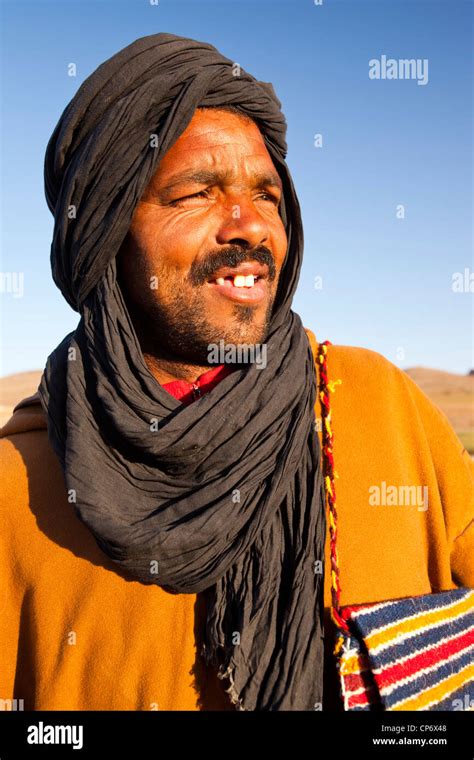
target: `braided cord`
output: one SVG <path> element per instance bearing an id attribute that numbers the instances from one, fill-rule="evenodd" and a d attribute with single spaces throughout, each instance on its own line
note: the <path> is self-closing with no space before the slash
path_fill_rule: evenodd
<path id="1" fill-rule="evenodd" d="M 342 384 L 342 380 L 328 381 L 328 375 L 327 360 L 328 346 L 333 345 L 329 340 L 319 344 L 317 358 L 319 369 L 319 396 L 321 403 L 322 425 L 322 435 L 323 473 L 328 510 L 330 541 L 331 575 L 331 616 L 339 629 L 349 632 L 347 624 L 341 615 L 340 595 L 341 589 L 339 575 L 339 564 L 337 548 L 337 517 L 335 480 L 338 476 L 334 468 L 333 439 L 330 399 L 330 394 L 334 392 L 336 386 Z"/>

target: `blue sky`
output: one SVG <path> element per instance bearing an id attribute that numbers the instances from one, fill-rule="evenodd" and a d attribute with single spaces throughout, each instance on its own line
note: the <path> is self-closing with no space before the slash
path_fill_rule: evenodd
<path id="1" fill-rule="evenodd" d="M 452 277 L 457 272 L 472 271 L 472 3 L 467 0 L 325 0 L 318 7 L 313 0 L 194 0 L 161 0 L 154 6 L 147 0 L 41 0 L 17 2 L 2 0 L 2 76 L 1 211 L 2 273 L 23 272 L 23 296 L 2 292 L 2 326 L 1 375 L 43 367 L 48 354 L 79 319 L 63 300 L 50 276 L 49 255 L 53 221 L 43 195 L 43 162 L 47 142 L 63 110 L 83 80 L 104 60 L 138 37 L 163 31 L 208 41 L 261 80 L 273 82 L 288 122 L 288 161 L 302 207 L 305 233 L 304 263 L 294 308 L 322 341 L 372 348 L 402 367 L 421 365 L 463 373 L 473 366 L 473 293 L 452 291 Z M 368 77 L 370 59 L 382 57 L 428 59 L 428 83 L 424 86 L 411 79 L 373 80 Z M 67 65 L 76 63 L 77 77 L 67 76 Z M 314 134 L 322 134 L 322 148 L 314 147 Z M 399 205 L 404 206 L 404 218 L 396 218 Z"/>

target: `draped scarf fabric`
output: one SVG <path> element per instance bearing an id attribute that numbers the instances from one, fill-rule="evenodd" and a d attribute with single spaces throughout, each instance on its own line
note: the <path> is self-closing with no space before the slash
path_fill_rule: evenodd
<path id="1" fill-rule="evenodd" d="M 299 206 L 286 162 L 285 121 L 272 85 L 257 81 L 210 45 L 169 34 L 158 34 L 140 38 L 100 65 L 83 84 L 64 111 L 48 144 L 45 161 L 45 193 L 55 220 L 51 259 L 54 280 L 71 306 L 80 313 L 80 324 L 49 356 L 39 391 L 48 417 L 48 435 L 63 468 L 69 497 L 79 518 L 89 527 L 103 552 L 141 583 L 155 584 L 172 593 L 203 594 L 207 610 L 201 654 L 217 671 L 237 710 L 313 710 L 322 702 L 323 639 L 323 575 L 315 571 L 315 562 L 324 559 L 325 515 L 319 444 L 314 427 L 315 375 L 313 356 L 300 319 L 290 308 L 301 265 L 303 238 Z M 212 391 L 185 407 L 162 388 L 146 366 L 117 278 L 115 257 L 127 232 L 136 205 L 164 155 L 188 125 L 196 107 L 232 104 L 256 119 L 284 186 L 281 212 L 289 241 L 267 338 L 267 367 L 259 370 L 254 363 L 230 373 Z M 151 147 L 150 135 L 158 135 L 158 147 Z"/>

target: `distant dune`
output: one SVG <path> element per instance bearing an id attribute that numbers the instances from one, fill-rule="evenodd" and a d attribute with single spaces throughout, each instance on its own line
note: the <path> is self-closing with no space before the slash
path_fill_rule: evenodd
<path id="1" fill-rule="evenodd" d="M 416 367 L 405 370 L 407 373 L 436 405 L 445 413 L 454 429 L 462 441 L 465 447 L 470 453 L 474 455 L 474 375 L 462 375 L 421 367 Z"/>
<path id="2" fill-rule="evenodd" d="M 462 375 L 421 367 L 415 367 L 406 370 L 407 374 L 413 379 L 426 394 L 446 415 L 465 446 L 474 455 L 474 375 Z M 13 407 L 22 399 L 35 393 L 41 377 L 41 370 L 35 370 L 0 378 L 0 426 L 5 424 L 12 412 Z"/>

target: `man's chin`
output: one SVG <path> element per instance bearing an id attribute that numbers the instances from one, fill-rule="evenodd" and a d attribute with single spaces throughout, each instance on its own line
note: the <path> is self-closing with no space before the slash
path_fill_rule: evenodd
<path id="1" fill-rule="evenodd" d="M 216 324 L 215 337 L 217 341 L 222 340 L 230 344 L 261 344 L 265 339 L 268 332 L 269 324 L 269 318 L 271 311 L 271 304 L 267 303 L 264 308 L 262 304 L 257 307 L 253 305 L 239 304 L 234 304 L 229 314 L 213 320 Z"/>
<path id="2" fill-rule="evenodd" d="M 229 347 L 228 355 L 232 356 L 232 347 L 242 345 L 254 346 L 264 344 L 268 331 L 270 310 L 235 304 L 229 309 L 216 308 L 216 303 L 207 303 L 207 299 L 188 299 L 183 295 L 165 310 L 156 301 L 151 308 L 133 314 L 134 325 L 139 328 L 142 347 L 147 353 L 164 359 L 203 366 L 216 361 L 209 361 L 209 352 L 215 352 L 216 347 Z"/>
<path id="3" fill-rule="evenodd" d="M 260 344 L 264 342 L 267 334 L 267 326 L 258 325 L 241 322 L 236 328 L 235 323 L 227 329 L 216 330 L 213 343 L 217 343 L 222 342 L 230 345 L 247 344 L 249 345 Z"/>

